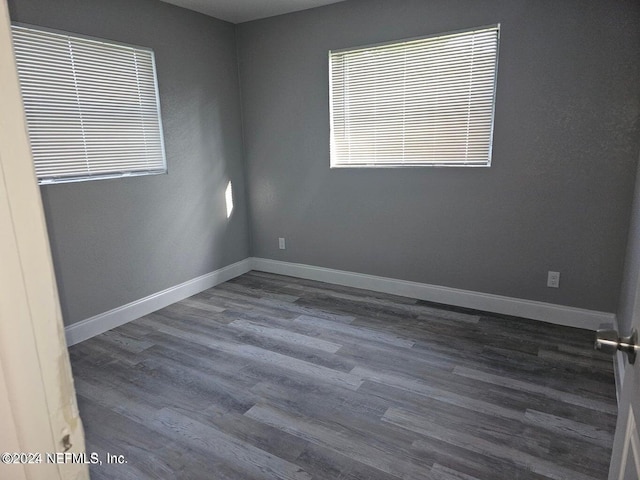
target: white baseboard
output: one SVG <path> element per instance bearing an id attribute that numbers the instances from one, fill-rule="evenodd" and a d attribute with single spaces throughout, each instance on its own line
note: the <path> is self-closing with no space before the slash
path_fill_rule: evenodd
<path id="1" fill-rule="evenodd" d="M 114 309 L 65 327 L 65 333 L 68 347 L 148 314 L 253 270 L 285 275 L 391 294 L 501 314 L 517 316 L 562 325 L 594 330 L 598 329 L 603 324 L 615 324 L 616 319 L 613 313 L 595 311 L 535 301 L 395 279 L 288 262 L 252 257 L 241 261 Z M 624 369 L 624 360 L 616 362 L 618 369 Z"/>
<path id="2" fill-rule="evenodd" d="M 75 344 L 153 312 L 250 271 L 250 258 L 238 262 L 143 298 L 65 327 L 65 334 L 68 347 Z"/>
<path id="3" fill-rule="evenodd" d="M 251 269 L 266 272 L 285 275 L 402 296 L 439 303 L 543 321 L 555 324 L 593 330 L 597 330 L 601 324 L 612 324 L 616 318 L 613 313 L 596 311 L 529 300 L 439 286 L 345 271 L 254 257 L 251 261 Z"/>

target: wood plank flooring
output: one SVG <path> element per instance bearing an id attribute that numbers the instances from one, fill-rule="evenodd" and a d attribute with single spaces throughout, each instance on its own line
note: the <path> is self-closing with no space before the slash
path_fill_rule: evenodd
<path id="1" fill-rule="evenodd" d="M 604 480 L 607 476 L 617 409 L 611 359 L 592 351 L 593 332 L 423 302 L 406 298 L 263 273 L 252 272 L 70 348 L 75 383 L 89 451 L 125 455 L 127 464 L 91 466 L 92 479 L 181 479 L 398 480 Z"/>

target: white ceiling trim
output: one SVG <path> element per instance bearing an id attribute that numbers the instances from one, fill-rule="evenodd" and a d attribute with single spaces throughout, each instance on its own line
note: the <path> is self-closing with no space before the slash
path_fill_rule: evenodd
<path id="1" fill-rule="evenodd" d="M 220 19 L 233 23 L 240 23 L 273 16 L 317 7 L 340 2 L 346 0 L 160 0 L 162 1 L 205 14 Z"/>

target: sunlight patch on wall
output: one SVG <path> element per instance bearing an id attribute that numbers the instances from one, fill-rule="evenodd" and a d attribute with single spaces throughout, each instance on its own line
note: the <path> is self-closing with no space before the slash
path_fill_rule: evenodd
<path id="1" fill-rule="evenodd" d="M 231 218 L 230 217 L 233 211 L 233 202 L 232 183 L 233 182 L 229 181 L 225 191 L 225 197 L 227 213 L 227 218 Z"/>

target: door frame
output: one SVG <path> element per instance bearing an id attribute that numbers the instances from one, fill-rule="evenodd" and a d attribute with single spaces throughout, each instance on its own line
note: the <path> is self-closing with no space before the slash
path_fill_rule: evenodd
<path id="1" fill-rule="evenodd" d="M 9 14 L 6 0 L 0 0 L 0 123 L 0 257 L 2 264 L 0 271 L 0 413 L 3 427 L 0 432 L 0 448 L 1 452 L 38 453 L 42 455 L 42 464 L 7 464 L 0 462 L 0 478 L 39 480 L 81 480 L 89 478 L 87 465 L 83 463 L 47 463 L 46 453 L 63 452 L 81 453 L 85 451 L 84 434 L 77 406 L 49 244 L 43 210 L 32 161 L 14 57 Z"/>

